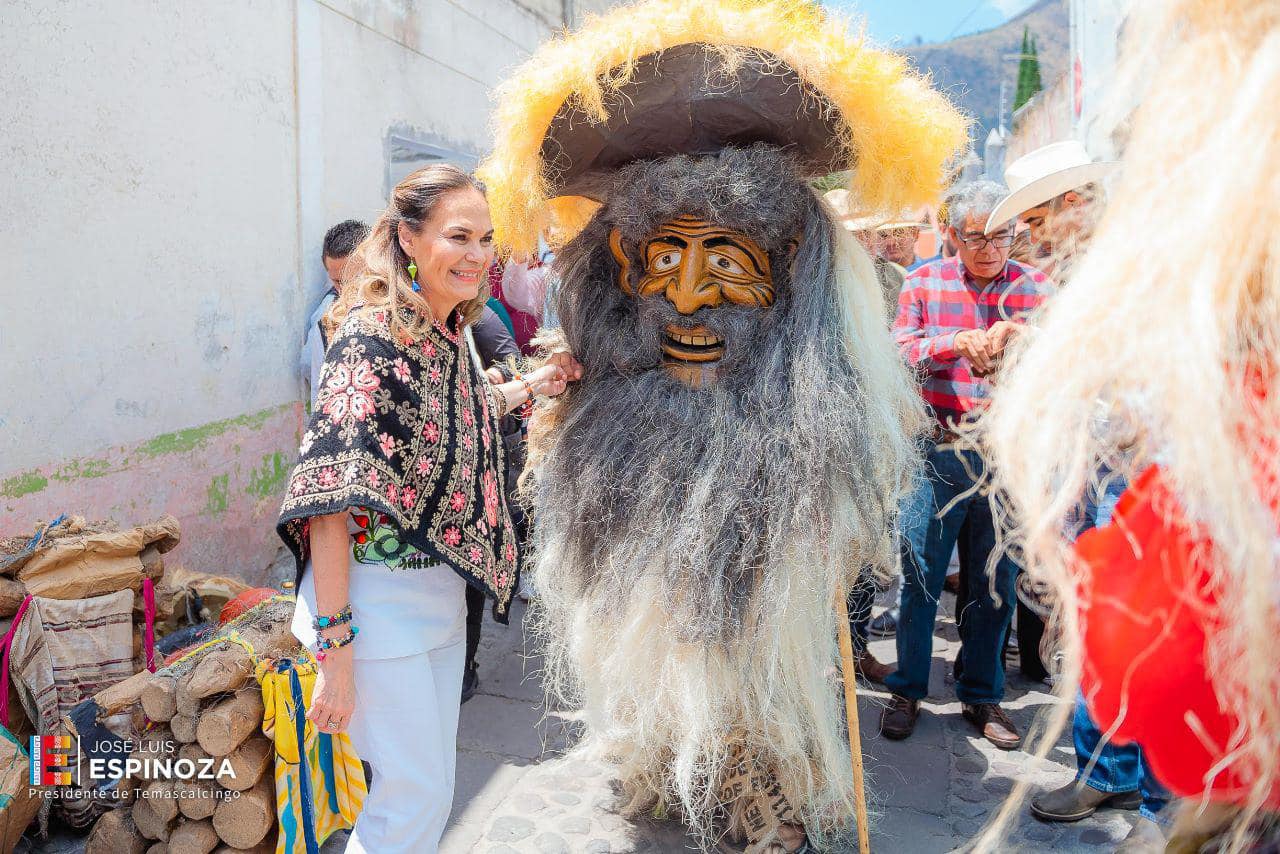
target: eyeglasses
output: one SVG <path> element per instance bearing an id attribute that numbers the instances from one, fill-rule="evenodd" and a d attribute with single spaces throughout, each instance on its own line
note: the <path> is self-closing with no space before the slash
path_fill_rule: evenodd
<path id="1" fill-rule="evenodd" d="M 1002 232 L 991 235 L 982 235 L 964 234 L 960 237 L 969 250 L 980 251 L 989 244 L 1002 249 L 1010 247 L 1015 235 L 1011 232 Z"/>

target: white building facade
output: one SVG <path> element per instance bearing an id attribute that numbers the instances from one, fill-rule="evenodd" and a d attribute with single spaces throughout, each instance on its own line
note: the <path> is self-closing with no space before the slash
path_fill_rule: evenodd
<path id="1" fill-rule="evenodd" d="M 298 355 L 310 311 L 327 285 L 319 251 L 327 227 L 346 218 L 373 220 L 394 183 L 414 168 L 442 158 L 470 167 L 487 148 L 490 90 L 543 40 L 609 0 L 220 0 L 216 3 L 131 0 L 11 0 L 0 5 L 0 134 L 4 140 L 0 179 L 6 203 L 0 230 L 0 290 L 7 310 L 0 322 L 0 536 L 17 534 L 64 511 L 131 524 L 172 512 L 183 525 L 184 544 L 174 558 L 195 568 L 259 580 L 278 545 L 272 526 L 305 417 Z"/>

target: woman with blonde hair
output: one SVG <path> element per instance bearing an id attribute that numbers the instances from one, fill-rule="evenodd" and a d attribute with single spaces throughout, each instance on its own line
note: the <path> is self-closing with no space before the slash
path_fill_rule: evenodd
<path id="1" fill-rule="evenodd" d="M 576 367 L 564 358 L 506 383 L 490 385 L 476 354 L 470 328 L 488 299 L 485 271 L 493 257 L 493 234 L 483 188 L 473 177 L 450 165 L 435 165 L 411 174 L 394 189 L 390 203 L 355 253 L 354 269 L 326 320 L 335 331 L 326 353 L 318 397 L 290 480 L 277 529 L 298 560 L 298 602 L 292 630 L 314 653 L 319 671 L 308 715 L 324 733 L 348 732 L 357 751 L 373 768 L 373 782 L 347 851 L 435 852 L 451 809 L 455 744 L 464 655 L 464 588 L 470 583 L 492 597 L 494 617 L 505 624 L 518 573 L 518 544 L 503 496 L 503 449 L 497 418 L 541 395 L 559 395 Z"/>
<path id="2" fill-rule="evenodd" d="M 1126 24 L 1125 69 L 1115 91 L 1140 95 L 1129 121 L 1123 172 L 1088 251 L 1065 290 L 1050 303 L 1037 336 L 1028 336 L 997 389 L 985 428 L 1001 487 L 1010 497 L 1029 571 L 1057 589 L 1069 654 L 1067 671 L 1057 685 L 1065 698 L 1081 683 L 1091 714 L 1105 734 L 1121 743 L 1137 740 L 1156 777 L 1184 801 L 1169 850 L 1198 850 L 1211 837 L 1216 850 L 1274 850 L 1280 839 L 1280 675 L 1274 645 L 1280 630 L 1280 393 L 1280 116 L 1274 96 L 1280 85 L 1280 5 L 1272 0 L 1146 0 L 1135 5 Z M 1061 532 L 1101 459 L 1130 483 L 1109 526 L 1086 534 L 1073 549 Z M 1165 850 L 1148 828 L 1126 843 L 1126 851 Z M 1176 200 L 1195 200 L 1152 228 L 1151 212 Z M 1054 395 L 1044 393 L 1046 376 L 1054 376 Z"/>

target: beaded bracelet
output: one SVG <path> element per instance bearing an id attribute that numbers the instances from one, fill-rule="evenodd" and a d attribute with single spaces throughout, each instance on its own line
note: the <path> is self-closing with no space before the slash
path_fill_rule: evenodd
<path id="1" fill-rule="evenodd" d="M 522 419 L 527 420 L 533 412 L 535 393 L 533 387 L 521 373 L 513 367 L 512 371 L 515 379 L 524 385 L 527 395 L 527 400 L 514 409 L 514 414 Z"/>
<path id="2" fill-rule="evenodd" d="M 328 638 L 321 638 L 317 641 L 315 649 L 315 656 L 318 662 L 325 660 L 328 650 L 335 649 L 348 645 L 354 641 L 359 631 L 358 626 L 352 625 L 347 634 L 341 637 L 332 639 Z"/>
<path id="3" fill-rule="evenodd" d="M 316 617 L 313 622 L 313 629 L 319 630 L 336 626 L 348 623 L 352 620 L 352 606 L 348 603 L 340 611 L 333 615 Z"/>

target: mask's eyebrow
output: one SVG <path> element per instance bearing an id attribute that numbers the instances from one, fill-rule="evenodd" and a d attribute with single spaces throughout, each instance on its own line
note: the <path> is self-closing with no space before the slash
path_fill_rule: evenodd
<path id="1" fill-rule="evenodd" d="M 679 248 L 687 248 L 688 244 L 686 240 L 670 235 L 661 235 L 650 241 L 650 245 L 657 243 L 666 243 L 671 244 Z"/>

